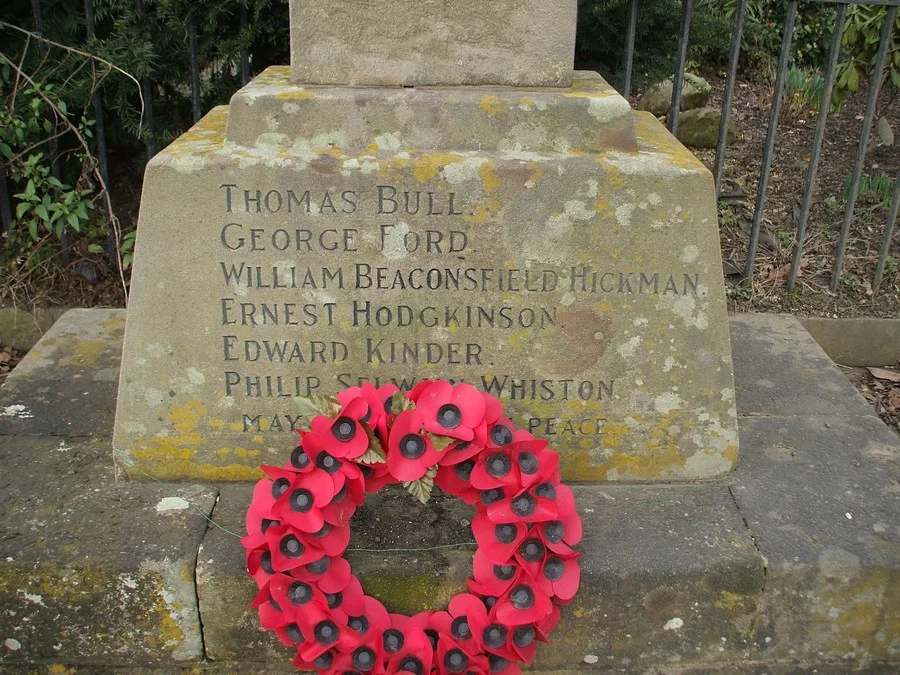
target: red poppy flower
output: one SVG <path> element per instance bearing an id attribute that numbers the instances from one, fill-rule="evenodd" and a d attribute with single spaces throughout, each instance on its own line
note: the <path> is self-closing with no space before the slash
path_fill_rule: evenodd
<path id="1" fill-rule="evenodd" d="M 539 585 L 549 596 L 554 597 L 561 604 L 569 604 L 577 593 L 580 582 L 580 567 L 577 561 L 581 554 L 574 554 L 567 556 L 553 554 L 547 556 L 541 567 L 540 573 L 536 578 Z"/>
<path id="2" fill-rule="evenodd" d="M 287 462 L 285 463 L 284 468 L 299 472 L 309 471 L 314 468 L 309 454 L 304 444 L 304 439 L 309 433 L 297 429 L 297 432 L 300 437 L 300 441 L 291 454 Z"/>
<path id="3" fill-rule="evenodd" d="M 554 500 L 546 496 L 542 496 L 534 489 L 522 489 L 516 494 L 500 499 L 489 504 L 486 512 L 489 519 L 493 523 L 526 522 L 533 523 L 550 521 L 559 518 L 559 509 Z"/>
<path id="4" fill-rule="evenodd" d="M 505 523 L 495 523 L 490 521 L 485 513 L 477 515 L 472 522 L 472 529 L 480 550 L 484 550 L 486 556 L 496 564 L 504 564 L 513 557 L 517 548 L 528 533 L 529 529 L 527 525 L 521 522 Z"/>
<path id="5" fill-rule="evenodd" d="M 338 619 L 332 611 L 316 602 L 307 602 L 300 611 L 296 613 L 297 622 L 304 636 L 310 637 L 298 647 L 298 656 L 303 662 L 314 663 L 317 668 L 329 668 L 333 657 L 327 659 L 327 665 L 320 665 L 319 657 L 328 652 L 333 653 L 342 636 L 351 629 L 343 622 Z"/>
<path id="6" fill-rule="evenodd" d="M 533 435 L 527 431 L 517 429 L 513 423 L 506 417 L 502 415 L 496 419 L 487 423 L 487 446 L 491 448 L 502 448 L 518 442 L 523 442 L 535 440 Z"/>
<path id="7" fill-rule="evenodd" d="M 473 573 L 475 585 L 469 583 L 470 590 L 477 595 L 483 596 L 499 597 L 505 594 L 520 574 L 521 566 L 515 560 L 496 563 L 489 557 L 483 549 L 479 548 L 475 553 L 473 559 Z M 487 608 L 492 609 L 492 602 Z"/>
<path id="8" fill-rule="evenodd" d="M 271 558 L 272 567 L 278 572 L 286 572 L 321 557 L 322 553 L 311 544 L 306 534 L 288 525 L 280 525 L 271 527 L 267 530 L 266 537 Z"/>
<path id="9" fill-rule="evenodd" d="M 484 422 L 485 402 L 481 393 L 471 385 L 463 382 L 455 386 L 445 381 L 435 381 L 417 393 L 416 410 L 422 414 L 425 429 L 432 433 L 468 441 L 474 439 L 474 429 Z"/>
<path id="10" fill-rule="evenodd" d="M 368 448 L 369 442 L 368 436 L 360 420 L 369 413 L 369 406 L 364 398 L 354 398 L 348 405 L 343 407 L 341 411 L 334 419 L 321 415 L 314 417 L 311 421 L 311 431 L 331 456 L 339 458 L 354 459 L 364 454 Z"/>
<path id="11" fill-rule="evenodd" d="M 476 426 L 473 430 L 473 438 L 468 441 L 458 441 L 448 446 L 442 454 L 440 462 L 440 466 L 454 465 L 469 460 L 482 452 L 486 445 L 486 425 L 483 423 Z"/>
<path id="12" fill-rule="evenodd" d="M 581 540 L 583 531 L 580 518 L 575 508 L 574 496 L 567 486 L 560 484 L 553 487 L 559 512 L 558 519 L 535 525 L 541 539 L 550 550 L 559 554 L 566 555 L 572 553 L 571 547 Z"/>
<path id="13" fill-rule="evenodd" d="M 489 668 L 489 663 L 486 655 L 477 651 L 470 651 L 460 642 L 445 633 L 441 633 L 438 643 L 437 658 L 438 672 L 451 674 L 487 672 Z"/>
<path id="14" fill-rule="evenodd" d="M 400 391 L 395 385 L 390 384 L 377 388 L 368 381 L 357 387 L 351 387 L 341 391 L 337 396 L 337 400 L 346 408 L 354 399 L 361 399 L 366 402 L 368 410 L 360 420 L 379 435 L 383 443 L 387 438 L 387 428 L 390 418 L 393 395 Z"/>
<path id="15" fill-rule="evenodd" d="M 270 578 L 275 572 L 272 562 L 272 556 L 269 550 L 263 548 L 247 549 L 246 556 L 247 570 L 256 583 L 258 588 L 261 588 L 267 584 Z"/>
<path id="16" fill-rule="evenodd" d="M 272 596 L 270 584 L 267 584 L 259 590 L 250 606 L 257 609 L 260 619 L 261 626 L 267 630 L 271 630 L 288 625 L 293 621 L 292 616 L 285 612 L 281 604 Z"/>
<path id="17" fill-rule="evenodd" d="M 325 594 L 327 606 L 335 620 L 339 620 L 344 626 L 348 621 L 349 617 L 362 615 L 365 609 L 364 594 L 360 582 L 356 576 L 352 575 L 346 587 L 337 591 Z"/>
<path id="18" fill-rule="evenodd" d="M 462 593 L 453 597 L 449 603 L 448 612 L 451 619 L 449 634 L 457 644 L 469 654 L 476 654 L 482 649 L 481 634 L 489 623 L 487 610 L 483 601 L 475 595 Z"/>
<path id="19" fill-rule="evenodd" d="M 334 557 L 324 556 L 301 567 L 295 568 L 290 572 L 292 577 L 314 585 L 324 593 L 335 593 L 347 587 L 352 576 L 351 568 L 349 563 L 344 557 Z"/>
<path id="20" fill-rule="evenodd" d="M 303 532 L 313 533 L 319 531 L 325 523 L 322 509 L 330 503 L 335 494 L 335 482 L 326 472 L 318 470 L 305 473 L 294 474 L 291 482 L 283 490 L 277 486 L 282 485 L 285 478 L 278 478 L 273 484 L 273 490 L 282 490 L 271 509 L 272 516 L 282 524 L 291 526 Z"/>
<path id="21" fill-rule="evenodd" d="M 512 492 L 517 492 L 521 486 L 518 471 L 508 449 L 486 449 L 479 455 L 470 477 L 473 486 L 482 491 L 497 488 L 511 488 Z"/>
<path id="22" fill-rule="evenodd" d="M 421 413 L 417 410 L 410 410 L 402 413 L 395 419 L 389 436 L 387 460 L 388 467 L 391 473 L 398 481 L 407 482 L 414 481 L 422 478 L 431 466 L 436 465 L 441 456 L 434 448 L 430 439 L 426 434 L 422 433 L 423 422 Z"/>
<path id="23" fill-rule="evenodd" d="M 369 617 L 364 613 L 359 616 L 349 618 L 348 626 L 351 630 L 343 633 L 335 651 L 335 657 L 331 667 L 334 672 L 358 672 L 372 674 L 384 673 L 384 651 L 382 637 L 382 631 L 371 624 Z M 387 611 L 381 605 L 382 619 L 382 626 L 390 625 Z M 373 598 L 365 598 L 367 607 L 376 609 L 374 603 L 380 604 Z"/>
<path id="24" fill-rule="evenodd" d="M 445 466 L 440 466 L 435 477 L 435 484 L 448 494 L 458 497 L 467 504 L 475 504 L 479 502 L 481 492 L 472 486 L 470 480 L 471 472 L 475 465 L 475 461 L 471 459 L 458 464 Z"/>
<path id="25" fill-rule="evenodd" d="M 428 675 L 431 671 L 434 660 L 434 651 L 431 641 L 422 628 L 411 625 L 407 622 L 402 631 L 393 627 L 384 633 L 383 638 L 384 649 L 389 658 L 386 671 L 390 673 L 411 673 L 415 675 Z"/>
<path id="26" fill-rule="evenodd" d="M 521 486 L 526 487 L 548 481 L 559 483 L 559 453 L 549 449 L 546 441 L 540 440 L 529 440 L 527 441 L 515 441 L 510 447 L 510 454 L 518 470 Z"/>
<path id="27" fill-rule="evenodd" d="M 365 492 L 370 493 L 375 493 L 379 491 L 387 485 L 393 484 L 396 482 L 394 478 L 391 474 L 386 462 L 382 462 L 373 465 L 359 464 L 359 468 L 361 469 L 365 483 Z"/>
<path id="28" fill-rule="evenodd" d="M 358 507 L 365 501 L 365 485 L 361 472 L 358 479 L 349 480 L 343 473 L 339 473 L 334 476 L 337 483 L 343 483 L 327 506 L 322 508 L 323 516 L 326 522 L 339 527 L 343 527 L 347 525 Z"/>
<path id="29" fill-rule="evenodd" d="M 540 585 L 536 583 L 527 575 L 523 574 L 519 576 L 505 595 L 499 598 L 492 612 L 500 622 L 508 626 L 516 626 L 541 622 L 549 616 L 552 610 L 552 603 L 550 598 Z"/>

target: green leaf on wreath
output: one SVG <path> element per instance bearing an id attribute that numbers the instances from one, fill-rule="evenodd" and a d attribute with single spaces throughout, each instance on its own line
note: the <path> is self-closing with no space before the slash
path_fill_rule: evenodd
<path id="1" fill-rule="evenodd" d="M 438 452 L 442 452 L 449 446 L 458 440 L 447 436 L 429 434 L 434 448 Z"/>
<path id="2" fill-rule="evenodd" d="M 367 464 L 377 464 L 386 462 L 386 457 L 382 445 L 380 441 L 368 424 L 363 424 L 363 427 L 366 431 L 369 441 L 368 451 L 358 458 L 358 461 Z"/>
<path id="3" fill-rule="evenodd" d="M 416 408 L 416 404 L 401 393 L 398 392 L 393 395 L 391 401 L 391 414 L 396 416 L 403 412 L 410 410 L 414 410 Z"/>
<path id="4" fill-rule="evenodd" d="M 298 407 L 298 412 L 308 422 L 306 427 L 308 430 L 308 423 L 313 418 L 319 415 L 331 417 L 340 412 L 341 407 L 338 401 L 333 397 L 317 395 L 313 395 L 306 397 L 293 397 Z"/>
<path id="5" fill-rule="evenodd" d="M 434 487 L 434 478 L 437 472 L 437 467 L 433 466 L 428 469 L 424 477 L 416 481 L 408 482 L 404 482 L 403 485 L 411 494 L 423 504 L 426 504 L 429 500 Z"/>

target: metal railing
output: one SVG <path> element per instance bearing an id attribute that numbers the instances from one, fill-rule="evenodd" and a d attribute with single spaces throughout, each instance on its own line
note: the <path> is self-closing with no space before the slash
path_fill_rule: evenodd
<path id="1" fill-rule="evenodd" d="M 849 185 L 843 220 L 835 251 L 830 284 L 831 291 L 836 291 L 841 281 L 843 263 L 856 205 L 889 46 L 900 0 L 811 0 L 815 2 L 837 4 L 837 15 L 832 35 L 824 80 L 824 85 L 796 231 L 796 242 L 787 281 L 787 289 L 793 292 L 799 274 L 829 109 L 829 105 L 834 87 L 848 5 L 854 4 L 887 6 L 887 10 L 881 31 L 875 65 L 870 79 L 866 111 L 862 123 L 856 159 Z M 790 57 L 799 0 L 787 0 L 785 21 L 755 203 L 747 258 L 743 270 L 743 277 L 748 280 L 754 272 L 766 202 L 766 197 Z M 736 0 L 729 63 L 724 93 L 713 173 L 717 195 L 721 195 L 729 125 L 747 5 L 747 0 Z M 673 134 L 677 132 L 689 36 L 693 0 L 682 0 L 682 16 L 668 125 Z M 894 188 L 872 284 L 873 291 L 877 292 L 882 280 L 889 254 L 900 203 L 900 172 L 894 180 Z M 626 38 L 625 61 L 621 92 L 627 97 L 631 94 L 635 41 L 635 28 L 640 9 L 640 0 L 630 0 Z"/>
<path id="2" fill-rule="evenodd" d="M 843 221 L 835 251 L 830 288 L 835 291 L 840 282 L 849 233 L 851 229 L 877 103 L 899 0 L 808 0 L 812 2 L 835 4 L 837 13 L 824 78 L 823 102 L 830 101 L 834 86 L 848 4 L 882 5 L 887 7 L 875 63 L 869 86 L 866 112 L 862 121 L 855 165 L 850 179 Z M 747 258 L 743 267 L 743 277 L 749 280 L 755 269 L 769 181 L 798 7 L 798 0 L 786 0 L 786 14 L 750 233 Z M 717 194 L 721 194 L 730 120 L 748 0 L 736 0 L 729 59 L 713 173 Z M 829 110 L 827 103 L 820 106 L 806 177 L 787 286 L 793 292 L 799 274 Z M 672 133 L 677 133 L 688 50 L 693 0 L 682 0 L 681 20 L 668 125 Z M 189 20 L 187 45 L 190 67 L 190 85 L 193 119 L 198 121 L 203 113 L 201 93 L 201 72 L 196 22 Z M 900 202 L 900 178 L 896 178 L 872 285 L 876 292 L 882 280 L 889 255 Z M 626 29 L 626 42 L 621 92 L 627 97 L 631 95 L 636 29 L 641 9 L 641 0 L 630 0 Z M 93 101 L 96 124 L 94 131 L 98 164 L 105 181 L 109 177 L 103 101 L 97 92 Z M 154 136 L 153 83 L 145 76 L 140 83 L 144 106 L 145 145 L 148 158 L 158 151 Z M 12 225 L 11 201 L 5 176 L 0 167 L 0 222 L 6 232 Z M 94 0 L 84 0 L 86 36 L 89 40 L 94 34 Z M 245 85 L 250 79 L 250 52 L 244 47 L 240 55 L 240 79 Z M 43 30 L 40 0 L 30 0 L 36 33 Z M 241 4 L 239 17 L 241 30 L 246 30 L 248 22 L 247 7 Z M 138 16 L 144 13 L 144 0 L 133 0 Z M 54 143 L 48 148 L 56 171 Z M 114 243 L 110 240 L 108 247 L 112 258 Z"/>

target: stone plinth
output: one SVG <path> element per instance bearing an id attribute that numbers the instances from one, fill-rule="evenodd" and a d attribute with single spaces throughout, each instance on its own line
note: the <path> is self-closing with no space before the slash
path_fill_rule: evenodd
<path id="1" fill-rule="evenodd" d="M 387 2 L 374 0 L 290 0 L 292 78 L 299 83 L 359 86 L 489 85 L 534 86 L 568 86 L 572 79 L 577 13 L 577 0 L 394 0 Z"/>
<path id="2" fill-rule="evenodd" d="M 283 72 L 273 71 L 235 97 L 233 119 L 225 107 L 216 110 L 150 162 L 145 179 L 114 443 L 135 462 L 128 470 L 169 478 L 251 479 L 260 463 L 281 462 L 294 441 L 292 428 L 304 426 L 295 397 L 331 393 L 364 380 L 409 387 L 425 377 L 464 380 L 500 396 L 515 424 L 547 439 L 562 453 L 564 478 L 571 481 L 709 480 L 724 477 L 737 461 L 736 417 L 712 176 L 651 115 L 626 115 L 626 103 L 597 78 L 567 89 L 368 90 L 354 100 L 352 90 L 301 88 L 285 82 Z M 464 124 L 455 124 L 443 105 L 451 100 Z"/>

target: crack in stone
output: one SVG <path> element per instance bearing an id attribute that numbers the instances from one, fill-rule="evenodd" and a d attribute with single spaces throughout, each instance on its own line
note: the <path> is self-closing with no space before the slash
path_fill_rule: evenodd
<path id="1" fill-rule="evenodd" d="M 759 647 L 756 633 L 762 614 L 768 574 L 768 562 L 766 557 L 761 549 L 751 528 L 748 521 L 744 515 L 732 487 L 728 486 L 728 492 L 743 523 L 758 555 L 762 564 L 763 574 L 762 584 L 759 591 L 759 599 L 756 611 L 749 627 L 748 631 L 750 639 L 750 652 L 752 656 L 759 657 Z"/>

